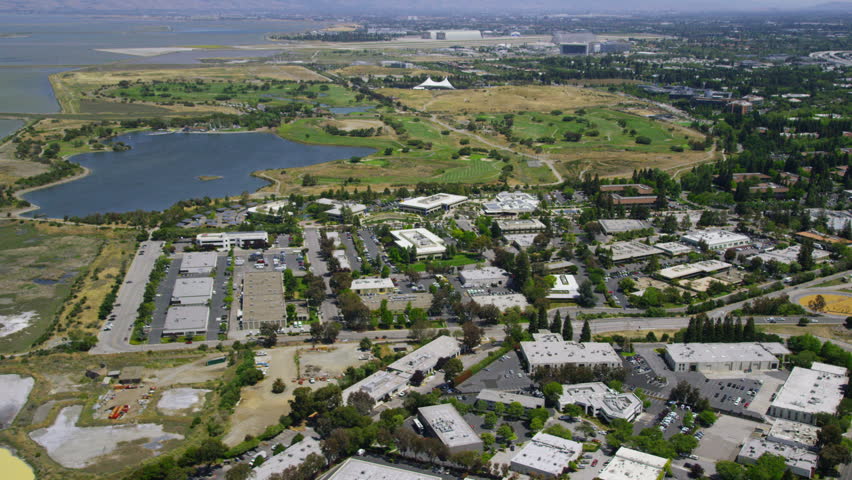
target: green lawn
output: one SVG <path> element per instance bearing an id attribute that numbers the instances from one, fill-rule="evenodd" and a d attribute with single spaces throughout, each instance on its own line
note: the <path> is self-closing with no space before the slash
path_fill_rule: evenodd
<path id="1" fill-rule="evenodd" d="M 478 263 L 484 261 L 480 258 L 461 254 L 458 254 L 451 258 L 446 260 L 435 260 L 428 263 L 442 267 L 460 267 L 466 265 Z M 422 272 L 426 270 L 426 262 L 419 262 L 411 265 L 414 270 Z"/>

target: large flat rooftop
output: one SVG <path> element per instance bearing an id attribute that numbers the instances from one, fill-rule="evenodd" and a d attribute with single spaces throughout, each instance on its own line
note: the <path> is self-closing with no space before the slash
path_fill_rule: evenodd
<path id="1" fill-rule="evenodd" d="M 627 241 L 625 242 L 617 242 L 607 246 L 603 246 L 599 248 L 609 248 L 612 252 L 612 259 L 617 262 L 632 259 L 638 259 L 657 254 L 664 253 L 661 249 L 636 241 Z"/>
<path id="2" fill-rule="evenodd" d="M 625 219 L 604 219 L 598 221 L 605 234 L 610 234 L 651 228 L 653 226 L 648 222 L 643 220 Z"/>
<path id="3" fill-rule="evenodd" d="M 391 235 L 396 239 L 396 244 L 402 248 L 409 248 L 414 247 L 417 255 L 426 254 L 442 254 L 446 249 L 442 239 L 430 231 L 424 228 L 416 228 L 414 229 L 390 231 Z"/>
<path id="4" fill-rule="evenodd" d="M 536 397 L 509 392 L 489 389 L 482 389 L 476 397 L 478 400 L 482 400 L 496 403 L 509 404 L 516 402 L 529 409 L 544 407 L 545 402 L 543 398 Z"/>
<path id="5" fill-rule="evenodd" d="M 733 266 L 728 263 L 716 260 L 706 260 L 700 262 L 678 265 L 660 270 L 659 275 L 668 279 L 675 279 L 698 274 L 707 273 L 711 273 L 728 268 Z"/>
<path id="6" fill-rule="evenodd" d="M 620 447 L 616 454 L 607 466 L 598 474 L 598 478 L 605 480 L 657 480 L 669 461 L 667 459 L 624 447 Z"/>
<path id="7" fill-rule="evenodd" d="M 425 372 L 433 369 L 439 359 L 453 357 L 460 353 L 460 347 L 459 343 L 455 338 L 444 335 L 438 338 L 389 365 L 388 369 L 414 374 L 418 370 Z"/>
<path id="8" fill-rule="evenodd" d="M 749 438 L 743 445 L 738 455 L 738 462 L 745 458 L 755 463 L 763 454 L 767 454 L 777 455 L 783 457 L 786 465 L 807 471 L 814 471 L 817 466 L 818 455 L 807 449 L 761 438 Z"/>
<path id="9" fill-rule="evenodd" d="M 189 253 L 184 253 L 181 262 L 179 269 L 181 272 L 193 274 L 206 274 L 211 272 L 216 267 L 217 259 L 217 252 L 191 252 Z"/>
<path id="10" fill-rule="evenodd" d="M 429 196 L 423 197 L 417 197 L 401 201 L 399 206 L 419 210 L 430 210 L 439 207 L 448 208 L 468 200 L 469 197 L 444 193 L 440 193 Z"/>
<path id="11" fill-rule="evenodd" d="M 847 382 L 846 369 L 830 365 L 814 362 L 811 368 L 794 367 L 788 379 L 778 392 L 770 405 L 773 407 L 813 414 L 820 413 L 835 413 L 844 395 L 844 388 Z"/>
<path id="12" fill-rule="evenodd" d="M 348 459 L 329 476 L 325 480 L 442 480 L 440 477 L 402 468 L 376 463 L 362 459 L 353 457 Z"/>
<path id="13" fill-rule="evenodd" d="M 621 364 L 621 359 L 610 344 L 590 342 L 582 343 L 563 341 L 561 334 L 545 333 L 534 334 L 534 341 L 521 342 L 521 350 L 532 368 L 543 365 L 578 364 L 586 365 L 605 364 Z"/>
<path id="14" fill-rule="evenodd" d="M 677 343 L 666 345 L 666 349 L 670 357 L 677 363 L 709 363 L 739 361 L 746 362 L 763 362 L 776 360 L 778 355 L 787 355 L 791 353 L 785 346 L 779 343 L 769 344 L 750 342 L 742 342 L 738 343 L 689 343 L 685 344 Z"/>
<path id="15" fill-rule="evenodd" d="M 292 445 L 282 452 L 268 458 L 259 466 L 252 470 L 252 480 L 267 480 L 274 475 L 278 474 L 291 467 L 301 465 L 309 455 L 316 454 L 324 458 L 319 439 L 311 437 L 306 437 L 301 441 Z"/>
<path id="16" fill-rule="evenodd" d="M 521 466 L 541 472 L 545 472 L 557 477 L 565 471 L 569 463 L 577 459 L 582 453 L 582 444 L 545 433 L 538 433 L 528 442 L 519 451 L 511 460 L 512 467 Z"/>
<path id="17" fill-rule="evenodd" d="M 188 306 L 178 306 L 172 307 L 167 310 L 163 331 L 163 334 L 167 334 L 200 331 L 206 330 L 209 316 L 209 308 L 205 305 L 192 305 Z"/>
<path id="18" fill-rule="evenodd" d="M 461 416 L 452 404 L 441 404 L 432 406 L 422 407 L 418 409 L 419 414 L 445 445 L 449 448 L 454 448 L 480 444 L 481 440 L 465 419 Z"/>
<path id="19" fill-rule="evenodd" d="M 472 297 L 473 301 L 480 306 L 493 305 L 503 312 L 513 307 L 517 307 L 523 310 L 529 305 L 524 295 L 516 293 L 506 294 L 477 295 Z"/>

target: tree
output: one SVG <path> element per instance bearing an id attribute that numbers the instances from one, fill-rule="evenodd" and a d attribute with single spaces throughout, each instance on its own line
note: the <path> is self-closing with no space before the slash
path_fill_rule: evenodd
<path id="1" fill-rule="evenodd" d="M 579 340 L 581 342 L 590 342 L 592 337 L 590 325 L 588 319 L 585 319 L 583 324 L 582 329 Z"/>
<path id="2" fill-rule="evenodd" d="M 813 258 L 814 245 L 810 240 L 806 240 L 801 246 L 797 258 L 797 262 L 802 268 L 802 270 L 807 271 L 813 269 L 815 265 Z"/>
<path id="3" fill-rule="evenodd" d="M 741 465 L 731 461 L 719 461 L 715 464 L 717 473 L 721 478 L 723 480 L 745 480 L 745 468 Z"/>
<path id="4" fill-rule="evenodd" d="M 416 370 L 412 376 L 410 380 L 410 383 L 414 386 L 420 386 L 425 378 L 425 377 L 424 373 L 420 370 Z"/>
<path id="5" fill-rule="evenodd" d="M 820 429 L 817 436 L 818 440 L 817 445 L 821 447 L 841 443 L 843 437 L 843 433 L 839 426 L 835 424 L 827 424 Z"/>
<path id="6" fill-rule="evenodd" d="M 375 404 L 375 400 L 366 392 L 362 390 L 358 390 L 352 393 L 351 393 L 348 399 L 348 404 L 355 408 L 360 415 L 369 415 Z"/>
<path id="7" fill-rule="evenodd" d="M 808 307 L 812 310 L 818 312 L 823 312 L 827 306 L 825 298 L 821 295 L 817 294 L 808 304 Z"/>
<path id="8" fill-rule="evenodd" d="M 690 477 L 695 478 L 700 478 L 704 473 L 704 469 L 699 463 L 695 463 L 691 465 L 690 470 Z"/>
<path id="9" fill-rule="evenodd" d="M 579 417 L 585 412 L 581 406 L 574 404 L 567 404 L 563 409 L 563 413 L 572 417 Z"/>
<path id="10" fill-rule="evenodd" d="M 820 450 L 819 463 L 820 468 L 825 474 L 833 471 L 837 465 L 849 463 L 852 459 L 849 448 L 842 444 L 834 444 L 824 447 Z"/>
<path id="11" fill-rule="evenodd" d="M 276 394 L 279 394 L 284 392 L 286 388 L 285 384 L 281 378 L 276 378 L 272 386 L 272 392 Z"/>
<path id="12" fill-rule="evenodd" d="M 594 292 L 594 286 L 589 280 L 585 280 L 580 285 L 578 291 L 579 295 L 577 301 L 579 305 L 585 308 L 593 308 L 596 304 L 596 298 Z"/>
<path id="13" fill-rule="evenodd" d="M 464 370 L 463 364 L 459 358 L 455 357 L 447 361 L 443 366 L 444 374 L 445 381 L 450 382 Z"/>
<path id="14" fill-rule="evenodd" d="M 499 426 L 497 430 L 497 435 L 503 442 L 507 444 L 512 441 L 516 439 L 516 436 L 510 424 L 504 423 Z"/>
<path id="15" fill-rule="evenodd" d="M 570 315 L 566 314 L 566 317 L 563 323 L 563 327 L 562 334 L 563 340 L 568 341 L 573 341 L 573 328 L 572 321 Z"/>
<path id="16" fill-rule="evenodd" d="M 636 286 L 636 282 L 632 279 L 628 277 L 623 277 L 618 283 L 619 288 L 622 292 L 627 293 L 633 292 Z"/>
<path id="17" fill-rule="evenodd" d="M 523 406 L 518 402 L 511 402 L 508 406 L 506 411 L 508 416 L 518 419 L 522 418 L 524 416 L 525 410 Z"/>
<path id="18" fill-rule="evenodd" d="M 716 415 L 713 411 L 709 410 L 704 410 L 698 414 L 697 419 L 702 426 L 708 427 L 713 425 L 717 419 Z"/>
<path id="19" fill-rule="evenodd" d="M 560 316 L 559 310 L 557 310 L 550 325 L 550 332 L 557 334 L 561 334 L 562 330 L 563 330 L 562 325 L 561 314 Z"/>
<path id="20" fill-rule="evenodd" d="M 462 343 L 468 350 L 472 350 L 480 344 L 483 332 L 483 329 L 477 326 L 471 321 L 469 320 L 462 325 L 463 337 Z"/>
<path id="21" fill-rule="evenodd" d="M 368 351 L 372 348 L 372 343 L 370 339 L 366 337 L 364 337 L 359 343 L 359 348 L 363 351 Z"/>
<path id="22" fill-rule="evenodd" d="M 489 448 L 494 444 L 495 440 L 495 439 L 494 435 L 488 432 L 485 432 L 480 435 L 481 439 L 485 448 Z"/>
<path id="23" fill-rule="evenodd" d="M 247 463 L 240 463 L 233 466 L 225 475 L 225 480 L 247 480 L 252 470 L 251 466 Z"/>
<path id="24" fill-rule="evenodd" d="M 698 439 L 693 436 L 680 433 L 677 433 L 670 438 L 669 441 L 678 454 L 687 454 L 693 451 L 698 445 Z"/>
<path id="25" fill-rule="evenodd" d="M 498 415 L 494 412 L 487 412 L 483 418 L 485 428 L 490 429 L 494 428 L 498 420 Z"/>
<path id="26" fill-rule="evenodd" d="M 563 388 L 561 384 L 555 381 L 546 384 L 542 389 L 543 394 L 548 404 L 552 407 L 558 406 L 559 399 L 563 393 Z"/>
<path id="27" fill-rule="evenodd" d="M 260 326 L 259 332 L 260 340 L 261 345 L 266 348 L 270 348 L 275 346 L 277 342 L 277 328 L 275 324 L 271 322 L 263 322 Z"/>

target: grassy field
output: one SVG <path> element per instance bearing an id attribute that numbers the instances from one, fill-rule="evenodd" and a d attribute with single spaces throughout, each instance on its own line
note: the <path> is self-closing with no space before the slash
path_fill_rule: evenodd
<path id="1" fill-rule="evenodd" d="M 483 89 L 436 91 L 424 90 L 380 89 L 379 93 L 395 98 L 409 107 L 429 112 L 456 113 L 486 113 L 534 111 L 548 112 L 555 109 L 569 110 L 587 107 L 616 105 L 624 100 L 620 97 L 600 91 L 569 86 L 501 86 Z"/>
<path id="2" fill-rule="evenodd" d="M 26 349 L 58 319 L 57 333 L 64 336 L 70 329 L 92 331 L 98 328 L 96 323 L 97 310 L 123 260 L 132 254 L 132 239 L 127 231 L 116 231 L 91 227 L 57 226 L 41 223 L 25 223 L 6 221 L 0 223 L 0 318 L 7 329 L 17 322 L 24 328 L 0 338 L 0 353 L 18 352 Z M 72 316 L 70 312 L 74 303 L 79 303 L 82 310 Z M 75 293 L 66 304 L 66 299 L 73 289 Z M 71 289 L 76 282 L 79 287 Z"/>
<path id="3" fill-rule="evenodd" d="M 447 260 L 436 260 L 428 262 L 440 267 L 460 267 L 466 265 L 479 263 L 484 261 L 483 259 L 476 257 L 469 256 L 461 254 L 459 254 Z M 426 270 L 426 262 L 419 262 L 411 265 L 411 267 L 416 271 L 422 272 Z"/>
<path id="4" fill-rule="evenodd" d="M 825 313 L 843 315 L 848 315 L 852 314 L 852 296 L 847 294 L 839 293 L 837 294 L 822 294 L 826 304 L 823 312 Z M 808 295 L 799 299 L 799 304 L 809 309 L 809 304 L 819 295 Z"/>
<path id="5" fill-rule="evenodd" d="M 367 65 L 354 65 L 332 70 L 329 73 L 344 77 L 384 76 L 405 76 L 428 75 L 434 77 L 452 76 L 449 73 L 437 70 L 419 69 L 411 69 L 395 68 Z"/>
<path id="6" fill-rule="evenodd" d="M 121 81 L 150 83 L 156 81 L 169 81 L 182 82 L 200 80 L 209 82 L 218 81 L 232 81 L 236 82 L 262 79 L 292 81 L 327 81 L 325 77 L 303 67 L 297 66 L 243 65 L 239 66 L 216 67 L 168 68 L 134 68 L 126 66 L 116 67 L 105 66 L 55 74 L 50 77 L 56 97 L 65 113 L 79 113 L 82 100 L 91 100 L 91 92 L 104 87 L 116 85 Z"/>

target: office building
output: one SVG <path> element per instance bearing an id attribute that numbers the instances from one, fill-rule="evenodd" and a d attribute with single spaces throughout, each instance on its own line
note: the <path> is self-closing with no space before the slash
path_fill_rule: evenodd
<path id="1" fill-rule="evenodd" d="M 560 274 L 555 276 L 555 283 L 548 293 L 547 298 L 554 300 L 571 300 L 579 297 L 579 285 L 574 276 L 569 274 Z"/>
<path id="2" fill-rule="evenodd" d="M 458 272 L 462 283 L 466 288 L 479 287 L 504 287 L 508 285 L 510 278 L 509 272 L 497 267 L 481 267 L 483 268 L 466 269 Z"/>
<path id="3" fill-rule="evenodd" d="M 504 312 L 511 308 L 517 308 L 523 311 L 529 304 L 524 295 L 516 293 L 509 294 L 500 294 L 478 295 L 472 296 L 472 301 L 481 306 L 492 305 L 498 308 L 499 312 Z"/>
<path id="4" fill-rule="evenodd" d="M 777 393 L 769 408 L 768 414 L 773 417 L 811 424 L 816 424 L 816 414 L 824 413 L 834 415 L 844 396 L 844 392 L 847 382 L 847 369 L 818 362 L 814 362 L 810 368 L 794 367 L 788 379 Z"/>
<path id="5" fill-rule="evenodd" d="M 390 371 L 378 371 L 354 384 L 343 391 L 342 396 L 343 401 L 348 404 L 349 398 L 351 394 L 357 391 L 362 391 L 368 394 L 377 404 L 389 399 L 394 395 L 404 390 L 407 386 L 412 375 L 407 373 Z"/>
<path id="6" fill-rule="evenodd" d="M 783 344 L 773 343 L 739 342 L 741 343 L 674 343 L 666 346 L 664 358 L 669 366 L 674 372 L 686 372 L 693 371 L 709 373 L 714 372 L 745 372 L 775 370 L 783 364 L 785 356 L 791 353 Z"/>
<path id="7" fill-rule="evenodd" d="M 446 250 L 443 240 L 432 232 L 424 228 L 416 228 L 405 230 L 397 230 L 389 232 L 395 239 L 396 245 L 404 249 L 414 248 L 417 260 L 421 260 L 432 259 L 441 257 Z"/>
<path id="8" fill-rule="evenodd" d="M 581 367 L 593 367 L 601 365 L 611 368 L 617 368 L 621 366 L 621 359 L 610 344 L 589 342 L 585 343 L 578 343 L 563 340 L 561 334 L 541 332 L 533 335 L 535 341 L 527 341 L 521 342 L 521 353 L 526 363 L 529 372 L 534 372 L 540 368 L 551 367 L 558 367 L 569 364 Z"/>
<path id="9" fill-rule="evenodd" d="M 619 393 L 611 389 L 603 383 L 598 382 L 563 385 L 563 393 L 559 400 L 560 410 L 571 404 L 580 405 L 587 415 L 599 417 L 608 422 L 617 419 L 632 421 L 643 412 L 643 402 L 634 393 Z"/>
<path id="10" fill-rule="evenodd" d="M 774 250 L 751 256 L 747 259 L 759 258 L 765 263 L 773 261 L 788 265 L 798 261 L 798 257 L 801 250 L 801 245 L 794 245 L 781 250 Z M 812 252 L 811 258 L 818 263 L 824 262 L 829 260 L 830 253 L 824 250 L 814 249 Z"/>
<path id="11" fill-rule="evenodd" d="M 670 462 L 668 459 L 645 453 L 625 447 L 620 447 L 610 462 L 596 477 L 602 480 L 660 480 L 665 476 L 665 472 Z"/>
<path id="12" fill-rule="evenodd" d="M 750 245 L 751 239 L 746 235 L 724 230 L 698 230 L 686 234 L 682 236 L 681 240 L 689 245 L 698 248 L 705 244 L 710 251 L 718 251 L 736 247 Z"/>
<path id="13" fill-rule="evenodd" d="M 252 469 L 249 480 L 266 480 L 292 467 L 298 467 L 312 454 L 325 458 L 318 438 L 311 437 L 307 437 L 300 441 L 290 446 L 283 451 L 266 459 L 262 464 Z"/>
<path id="14" fill-rule="evenodd" d="M 625 219 L 606 219 L 598 221 L 603 231 L 606 235 L 646 229 L 654 227 L 648 222 L 643 220 Z"/>
<path id="15" fill-rule="evenodd" d="M 209 314 L 209 308 L 205 305 L 190 305 L 186 306 L 178 306 L 170 307 L 167 311 L 162 336 L 186 336 L 205 335 L 207 331 Z"/>
<path id="16" fill-rule="evenodd" d="M 483 445 L 482 441 L 465 419 L 461 416 L 452 404 L 441 404 L 418 408 L 418 416 L 428 433 L 438 438 L 448 449 L 451 454 L 469 450 L 481 450 Z"/>
<path id="17" fill-rule="evenodd" d="M 246 272 L 243 278 L 242 307 L 240 320 L 242 329 L 258 330 L 263 323 L 269 322 L 280 328 L 286 327 L 286 314 L 283 281 L 282 273 L 273 271 L 269 272 L 263 271 L 259 272 Z"/>
<path id="18" fill-rule="evenodd" d="M 678 242 L 667 242 L 663 243 L 658 243 L 653 246 L 660 250 L 669 256 L 672 257 L 689 254 L 687 253 L 694 251 L 694 249 L 682 243 Z"/>
<path id="19" fill-rule="evenodd" d="M 612 252 L 612 260 L 617 263 L 627 262 L 631 262 L 644 259 L 663 253 L 663 251 L 655 247 L 636 241 L 627 241 L 623 242 L 616 242 L 610 245 L 605 245 L 598 248 L 610 249 Z"/>
<path id="20" fill-rule="evenodd" d="M 382 294 L 394 292 L 396 288 L 393 282 L 390 278 L 384 278 L 369 277 L 363 278 L 353 279 L 350 288 L 351 291 L 359 295 L 374 294 Z"/>
<path id="21" fill-rule="evenodd" d="M 806 478 L 811 478 L 816 470 L 818 458 L 817 454 L 807 449 L 761 438 L 749 438 L 743 445 L 737 456 L 737 462 L 743 464 L 756 464 L 760 457 L 765 454 L 770 454 L 783 457 L 786 465 L 792 474 Z"/>
<path id="22" fill-rule="evenodd" d="M 502 404 L 506 406 L 516 402 L 526 409 L 544 408 L 545 404 L 544 398 L 536 397 L 509 392 L 487 389 L 482 389 L 476 397 L 477 401 L 481 400 L 487 403 L 489 409 L 493 409 L 496 404 Z"/>
<path id="23" fill-rule="evenodd" d="M 260 231 L 255 232 L 233 232 L 211 233 L 201 233 L 196 236 L 196 243 L 200 248 L 228 249 L 232 247 L 236 247 L 245 249 L 256 248 L 264 248 L 268 247 L 268 232 Z"/>
<path id="24" fill-rule="evenodd" d="M 439 360 L 444 359 L 449 359 L 458 356 L 461 352 L 460 344 L 455 338 L 444 335 L 437 338 L 429 343 L 389 365 L 388 370 L 396 371 L 413 374 L 418 370 L 427 375 L 433 371 Z"/>
<path id="25" fill-rule="evenodd" d="M 216 267 L 218 257 L 216 252 L 191 252 L 189 253 L 184 253 L 182 257 L 179 269 L 179 273 L 186 274 L 194 274 L 209 275 Z"/>
<path id="26" fill-rule="evenodd" d="M 441 477 L 384 464 L 376 463 L 359 458 L 352 457 L 344 461 L 342 465 L 332 472 L 324 480 L 442 480 Z"/>
<path id="27" fill-rule="evenodd" d="M 512 234 L 539 233 L 546 230 L 545 224 L 536 219 L 500 219 L 496 221 L 497 225 L 503 235 Z"/>
<path id="28" fill-rule="evenodd" d="M 602 192 L 609 192 L 622 193 L 626 191 L 635 191 L 637 195 L 651 195 L 655 192 L 652 187 L 642 184 L 615 184 L 613 185 L 600 185 L 599 190 Z"/>
<path id="29" fill-rule="evenodd" d="M 324 211 L 324 213 L 334 220 L 340 221 L 344 219 L 344 211 L 353 216 L 363 216 L 367 209 L 366 205 L 358 203 L 352 202 L 341 201 L 333 199 L 324 198 L 320 198 L 316 203 L 330 208 Z"/>
<path id="30" fill-rule="evenodd" d="M 814 425 L 776 418 L 772 422 L 772 426 L 766 438 L 771 441 L 807 449 L 815 450 L 818 442 L 818 433 L 820 428 Z"/>
<path id="31" fill-rule="evenodd" d="M 530 441 L 525 444 L 511 460 L 510 467 L 512 471 L 527 475 L 548 478 L 557 478 L 567 473 L 569 464 L 579 458 L 582 453 L 582 444 L 545 433 L 538 433 Z"/>
<path id="32" fill-rule="evenodd" d="M 535 196 L 524 192 L 515 191 L 513 192 L 501 192 L 492 200 L 483 203 L 483 210 L 486 215 L 497 216 L 514 216 L 527 213 L 533 213 L 538 207 L 540 203 L 539 199 Z"/>
<path id="33" fill-rule="evenodd" d="M 198 277 L 194 278 L 177 278 L 175 284 L 170 303 L 173 305 L 190 305 L 205 304 L 209 302 L 211 298 L 213 290 L 213 278 L 209 277 Z"/>
<path id="34" fill-rule="evenodd" d="M 267 217 L 282 218 L 290 214 L 288 210 L 289 204 L 289 200 L 281 200 L 279 201 L 275 201 L 251 207 L 247 209 L 247 213 L 250 217 L 254 216 Z"/>
<path id="35" fill-rule="evenodd" d="M 429 215 L 434 213 L 447 211 L 467 201 L 469 197 L 444 193 L 440 193 L 426 197 L 417 197 L 401 201 L 399 205 L 400 210 L 423 215 Z"/>
<path id="36" fill-rule="evenodd" d="M 682 264 L 660 270 L 658 273 L 661 277 L 671 280 L 687 278 L 692 278 L 703 275 L 712 273 L 731 268 L 732 264 L 716 260 L 708 260 L 689 264 Z"/>

